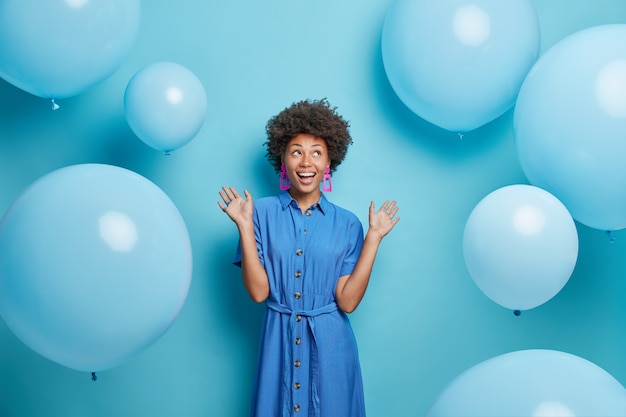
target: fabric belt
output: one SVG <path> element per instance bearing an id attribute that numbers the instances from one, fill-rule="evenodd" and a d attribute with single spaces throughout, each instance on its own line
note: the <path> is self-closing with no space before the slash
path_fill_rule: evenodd
<path id="1" fill-rule="evenodd" d="M 334 302 L 319 308 L 311 310 L 294 310 L 280 303 L 274 301 L 268 300 L 266 304 L 268 308 L 281 314 L 290 315 L 289 328 L 289 333 L 284 348 L 285 355 L 284 362 L 283 379 L 284 383 L 283 388 L 283 417 L 288 417 L 292 415 L 293 408 L 291 391 L 293 386 L 294 374 L 294 354 L 293 349 L 294 345 L 293 340 L 294 328 L 296 324 L 296 317 L 300 316 L 306 320 L 312 336 L 310 372 L 311 394 L 312 398 L 309 399 L 309 405 L 314 411 L 313 416 L 320 417 L 320 401 L 318 393 L 319 381 L 319 363 L 317 341 L 315 331 L 315 317 L 320 315 L 334 312 L 338 310 L 337 304 Z"/>

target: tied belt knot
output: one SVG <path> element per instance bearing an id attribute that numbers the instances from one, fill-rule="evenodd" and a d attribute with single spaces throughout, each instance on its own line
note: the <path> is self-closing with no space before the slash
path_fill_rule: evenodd
<path id="1" fill-rule="evenodd" d="M 315 331 L 315 317 L 334 312 L 338 310 L 337 304 L 334 302 L 319 308 L 310 310 L 294 310 L 289 307 L 275 301 L 269 300 L 266 303 L 268 308 L 281 314 L 290 315 L 289 328 L 289 333 L 286 339 L 284 349 L 285 355 L 283 368 L 284 394 L 283 413 L 283 417 L 287 417 L 292 415 L 293 406 L 290 393 L 294 377 L 293 373 L 294 369 L 292 365 L 294 363 L 293 344 L 291 341 L 293 340 L 294 328 L 297 322 L 296 317 L 299 316 L 305 319 L 312 336 L 312 341 L 310 361 L 310 368 L 311 398 L 308 404 L 313 408 L 315 417 L 320 416 L 320 400 L 318 395 L 319 377 L 319 363 L 317 343 L 317 339 Z"/>

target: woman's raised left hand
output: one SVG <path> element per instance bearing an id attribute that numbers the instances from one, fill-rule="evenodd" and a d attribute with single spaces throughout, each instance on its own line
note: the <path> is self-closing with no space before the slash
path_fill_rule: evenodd
<path id="1" fill-rule="evenodd" d="M 369 212 L 369 232 L 377 233 L 381 239 L 389 233 L 401 218 L 396 216 L 398 212 L 399 208 L 397 205 L 395 200 L 391 202 L 387 200 L 381 206 L 377 212 L 375 209 L 375 205 L 373 201 L 370 203 Z"/>

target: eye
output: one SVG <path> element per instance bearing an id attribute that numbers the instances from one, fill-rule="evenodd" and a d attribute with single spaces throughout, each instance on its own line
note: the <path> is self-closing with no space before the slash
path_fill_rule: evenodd
<path id="1" fill-rule="evenodd" d="M 301 154 L 302 153 L 298 150 L 293 150 L 295 151 L 292 151 L 291 155 L 294 156 L 300 156 Z"/>
<path id="2" fill-rule="evenodd" d="M 316 151 L 312 154 L 316 157 L 320 157 L 322 155 L 321 151 Z"/>

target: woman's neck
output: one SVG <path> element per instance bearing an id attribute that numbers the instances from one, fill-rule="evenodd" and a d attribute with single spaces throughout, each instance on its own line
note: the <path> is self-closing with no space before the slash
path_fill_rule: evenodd
<path id="1" fill-rule="evenodd" d="M 321 197 L 321 192 L 318 190 L 315 192 L 303 194 L 300 194 L 292 190 L 288 190 L 291 196 L 297 203 L 303 213 L 313 205 L 319 201 Z"/>

